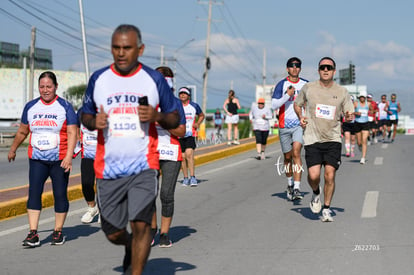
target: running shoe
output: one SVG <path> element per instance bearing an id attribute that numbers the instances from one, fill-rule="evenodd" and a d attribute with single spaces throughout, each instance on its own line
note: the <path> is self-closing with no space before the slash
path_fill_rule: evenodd
<path id="1" fill-rule="evenodd" d="M 228 141 L 227 144 L 229 146 L 233 143 L 230 141 Z"/>
<path id="2" fill-rule="evenodd" d="M 377 137 L 374 137 L 374 143 L 378 143 L 378 141 Z"/>
<path id="3" fill-rule="evenodd" d="M 30 230 L 29 234 L 27 236 L 23 241 L 22 244 L 23 246 L 34 247 L 40 246 L 39 236 L 38 235 L 36 230 Z"/>
<path id="4" fill-rule="evenodd" d="M 366 162 L 365 158 L 361 158 L 360 163 L 361 164 L 365 164 Z"/>
<path id="5" fill-rule="evenodd" d="M 347 152 L 346 155 L 346 157 L 350 157 L 350 152 Z"/>
<path id="6" fill-rule="evenodd" d="M 151 228 L 151 233 L 152 239 L 151 246 L 153 246 L 155 242 L 155 237 L 157 233 L 157 229 L 158 231 L 157 227 L 155 228 Z"/>
<path id="7" fill-rule="evenodd" d="M 234 140 L 233 143 L 235 145 L 240 145 L 240 142 L 238 140 Z"/>
<path id="8" fill-rule="evenodd" d="M 257 156 L 255 158 L 256 160 L 260 160 L 261 158 L 261 157 L 260 153 L 257 153 Z"/>
<path id="9" fill-rule="evenodd" d="M 198 182 L 196 178 L 194 177 L 196 176 L 192 176 L 190 179 L 190 186 L 194 187 L 198 186 Z"/>
<path id="10" fill-rule="evenodd" d="M 289 186 L 288 184 L 286 192 L 287 198 L 289 200 L 293 200 L 293 193 L 294 189 L 293 191 L 293 186 Z"/>
<path id="11" fill-rule="evenodd" d="M 181 185 L 184 186 L 189 186 L 190 185 L 190 181 L 188 177 L 187 179 L 186 176 L 183 180 Z"/>
<path id="12" fill-rule="evenodd" d="M 261 160 L 265 160 L 265 154 L 262 150 L 261 155 Z"/>
<path id="13" fill-rule="evenodd" d="M 54 230 L 52 234 L 52 238 L 51 245 L 63 245 L 65 241 L 66 237 L 66 236 L 63 235 L 62 231 L 58 231 Z"/>
<path id="14" fill-rule="evenodd" d="M 82 216 L 81 221 L 83 223 L 88 224 L 86 223 L 91 223 L 93 221 L 94 217 L 98 215 L 99 214 L 99 210 L 97 204 L 93 207 L 88 207 L 87 212 Z"/>
<path id="15" fill-rule="evenodd" d="M 169 235 L 165 233 L 160 235 L 160 240 L 159 247 L 163 248 L 167 248 L 172 246 L 172 243 L 168 236 Z"/>
<path id="16" fill-rule="evenodd" d="M 310 208 L 312 212 L 316 214 L 320 212 L 322 207 L 320 199 L 320 195 L 317 195 L 313 194 L 312 197 L 312 199 L 310 203 Z"/>
<path id="17" fill-rule="evenodd" d="M 324 209 L 322 211 L 321 221 L 324 222 L 333 222 L 332 213 L 330 209 L 328 208 Z"/>
<path id="18" fill-rule="evenodd" d="M 351 152 L 351 157 L 355 157 L 355 153 L 353 152 Z"/>
<path id="19" fill-rule="evenodd" d="M 303 199 L 303 196 L 299 189 L 294 189 L 293 192 L 293 200 L 298 200 Z"/>

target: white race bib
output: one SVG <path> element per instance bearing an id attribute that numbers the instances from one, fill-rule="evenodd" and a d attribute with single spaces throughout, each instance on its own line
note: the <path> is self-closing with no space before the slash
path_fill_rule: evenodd
<path id="1" fill-rule="evenodd" d="M 266 120 L 265 120 L 261 118 L 256 120 L 256 124 L 259 126 L 263 126 L 266 125 Z"/>
<path id="2" fill-rule="evenodd" d="M 83 143 L 86 145 L 91 145 L 93 146 L 97 144 L 97 136 L 98 134 L 96 130 L 94 131 L 84 131 L 83 134 Z"/>
<path id="3" fill-rule="evenodd" d="M 390 115 L 389 119 L 392 120 L 396 120 L 396 115 Z"/>
<path id="4" fill-rule="evenodd" d="M 179 146 L 175 144 L 159 144 L 158 148 L 160 156 L 159 159 L 162 160 L 167 160 L 176 161 L 178 160 Z"/>
<path id="5" fill-rule="evenodd" d="M 368 116 L 368 109 L 361 109 L 362 110 L 359 110 L 361 118 L 362 117 Z"/>
<path id="6" fill-rule="evenodd" d="M 368 118 L 369 123 L 370 122 L 374 121 L 374 118 L 370 116 Z"/>
<path id="7" fill-rule="evenodd" d="M 315 115 L 317 118 L 321 118 L 330 120 L 334 120 L 335 116 L 336 108 L 335 106 L 321 104 L 317 104 L 315 110 Z"/>
<path id="8" fill-rule="evenodd" d="M 139 116 L 137 113 L 133 114 L 127 114 L 129 113 L 123 114 L 113 113 L 108 117 L 109 125 L 109 135 L 113 137 L 119 137 L 123 138 L 125 137 L 132 138 L 130 137 L 144 138 L 145 134 L 140 125 Z"/>
<path id="9" fill-rule="evenodd" d="M 53 149 L 57 147 L 59 142 L 59 138 L 57 134 L 53 133 L 33 133 L 31 139 L 31 145 L 36 148 L 42 151 L 45 150 L 49 150 Z"/>

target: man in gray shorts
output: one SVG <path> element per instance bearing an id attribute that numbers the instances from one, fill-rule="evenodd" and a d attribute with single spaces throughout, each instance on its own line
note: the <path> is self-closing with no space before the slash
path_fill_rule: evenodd
<path id="1" fill-rule="evenodd" d="M 116 245 L 122 245 L 126 248 L 123 263 L 124 273 L 131 265 L 131 274 L 138 274 L 142 273 L 150 252 L 152 239 L 150 226 L 155 208 L 155 200 L 157 195 L 158 173 L 159 166 L 158 137 L 155 128 L 155 122 L 166 130 L 178 128 L 180 121 L 180 117 L 177 111 L 177 102 L 165 78 L 159 73 L 138 61 L 138 57 L 142 55 L 145 47 L 141 38 L 141 33 L 138 28 L 132 25 L 119 25 L 112 35 L 111 47 L 114 63 L 95 72 L 90 78 L 83 102 L 82 123 L 90 130 L 98 130 L 98 141 L 94 163 L 94 168 L 97 180 L 98 202 L 101 218 L 102 229 L 109 241 Z M 128 234 L 127 227 L 129 222 L 132 233 Z"/>
<path id="2" fill-rule="evenodd" d="M 301 70 L 301 61 L 298 57 L 293 57 L 288 60 L 286 65 L 288 76 L 282 80 L 276 85 L 272 98 L 272 108 L 275 110 L 279 109 L 279 134 L 282 151 L 284 155 L 284 170 L 288 181 L 287 190 L 287 196 L 288 200 L 302 199 L 303 197 L 300 191 L 300 185 L 302 170 L 301 150 L 303 142 L 303 130 L 301 126 L 298 117 L 295 112 L 293 107 L 293 103 L 300 90 L 308 81 L 299 77 L 299 74 Z"/>

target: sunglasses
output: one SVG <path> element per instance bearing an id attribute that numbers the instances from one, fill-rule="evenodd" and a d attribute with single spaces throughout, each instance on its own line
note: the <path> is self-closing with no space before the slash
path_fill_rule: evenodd
<path id="1" fill-rule="evenodd" d="M 299 63 L 288 63 L 287 66 L 289 68 L 294 68 L 292 67 L 301 68 L 301 64 Z"/>
<path id="2" fill-rule="evenodd" d="M 335 69 L 335 67 L 331 65 L 320 65 L 319 68 L 319 70 L 324 71 L 326 69 L 329 71 L 331 71 Z"/>

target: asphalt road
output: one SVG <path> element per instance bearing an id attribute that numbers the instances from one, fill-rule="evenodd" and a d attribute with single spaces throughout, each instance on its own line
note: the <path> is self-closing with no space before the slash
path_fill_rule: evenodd
<path id="1" fill-rule="evenodd" d="M 344 158 L 336 179 L 337 185 L 332 206 L 335 221 L 331 223 L 323 223 L 309 209 L 310 189 L 307 185 L 305 172 L 302 181 L 303 201 L 295 202 L 287 201 L 285 196 L 286 178 L 278 174 L 275 164 L 278 158 L 282 158 L 279 143 L 269 145 L 267 160 L 256 161 L 254 150 L 195 168 L 196 174 L 201 181 L 198 187 L 183 187 L 177 184 L 175 215 L 170 233 L 173 243 L 171 248 L 153 247 L 146 267 L 145 274 L 318 274 L 413 274 L 414 247 L 412 210 L 414 206 L 414 188 L 411 171 L 414 160 L 413 136 L 398 136 L 394 144 L 379 143 L 368 148 L 367 165 L 359 165 L 359 151 L 354 159 Z M 86 225 L 80 224 L 80 218 L 85 210 L 85 203 L 81 200 L 71 202 L 69 217 L 65 223 L 64 232 L 67 236 L 67 242 L 62 246 L 49 246 L 53 225 L 53 211 L 47 208 L 42 212 L 40 230 L 41 247 L 30 249 L 22 248 L 21 243 L 27 233 L 27 217 L 23 216 L 0 222 L 0 258 L 1 274 L 120 274 L 124 248 L 112 245 L 106 240 L 97 223 Z"/>
<path id="2" fill-rule="evenodd" d="M 20 186 L 28 184 L 28 174 L 29 164 L 27 152 L 27 148 L 21 147 L 17 150 L 15 161 L 8 162 L 8 154 L 9 148 L 1 147 L 0 150 L 0 172 L 1 176 L 0 183 L 0 189 L 6 189 Z M 79 154 L 72 162 L 72 170 L 71 175 L 80 173 L 80 166 L 81 158 Z"/>

